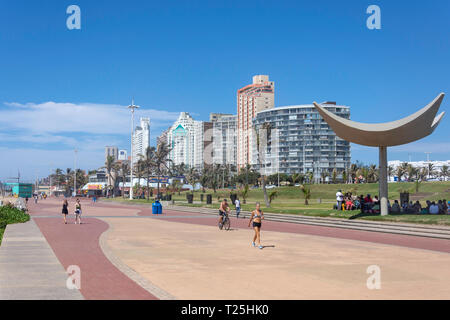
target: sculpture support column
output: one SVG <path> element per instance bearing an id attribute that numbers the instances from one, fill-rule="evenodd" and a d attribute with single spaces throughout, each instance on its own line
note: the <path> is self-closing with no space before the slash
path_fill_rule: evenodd
<path id="1" fill-rule="evenodd" d="M 379 187 L 380 207 L 380 211 L 382 216 L 389 214 L 388 207 L 388 193 L 387 170 L 387 147 L 383 146 L 379 146 Z"/>

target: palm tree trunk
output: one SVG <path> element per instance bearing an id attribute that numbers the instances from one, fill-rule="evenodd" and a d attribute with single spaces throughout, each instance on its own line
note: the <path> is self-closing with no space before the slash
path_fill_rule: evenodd
<path id="1" fill-rule="evenodd" d="M 147 201 L 151 200 L 149 199 L 150 195 L 149 188 L 149 178 L 150 174 L 148 166 L 147 169 Z"/>
<path id="2" fill-rule="evenodd" d="M 264 199 L 266 204 L 266 207 L 270 207 L 270 203 L 268 198 L 266 186 L 265 179 L 265 175 L 262 175 L 262 186 L 264 195 Z"/>

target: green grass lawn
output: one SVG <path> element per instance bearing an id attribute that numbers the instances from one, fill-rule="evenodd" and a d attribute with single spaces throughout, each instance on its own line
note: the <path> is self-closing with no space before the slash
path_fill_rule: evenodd
<path id="1" fill-rule="evenodd" d="M 6 206 L 1 206 L 0 209 L 0 246 L 2 240 L 5 229 L 7 224 L 21 223 L 29 221 L 30 217 L 28 214 L 20 210 Z"/>
<path id="2" fill-rule="evenodd" d="M 362 194 L 365 195 L 369 193 L 373 196 L 378 194 L 378 184 L 319 184 L 311 185 L 311 198 L 309 201 L 309 205 L 305 205 L 302 193 L 299 187 L 283 187 L 267 190 L 269 195 L 272 191 L 278 191 L 278 195 L 272 203 L 270 207 L 266 207 L 264 202 L 263 191 L 260 189 L 250 189 L 245 204 L 242 200 L 242 196 L 239 195 L 242 205 L 242 210 L 247 211 L 253 210 L 256 202 L 260 202 L 262 208 L 265 212 L 339 218 L 353 218 L 371 220 L 431 224 L 450 225 L 450 215 L 417 215 L 405 214 L 384 216 L 376 215 L 358 215 L 359 211 L 337 211 L 332 209 L 335 202 L 335 193 L 340 189 L 344 192 L 351 192 L 358 195 Z M 445 182 L 423 182 L 420 185 L 418 194 L 414 189 L 414 183 L 408 183 L 406 182 L 389 184 L 389 200 L 399 199 L 399 191 L 410 190 L 410 200 L 418 200 L 424 205 L 426 200 L 436 200 L 443 199 L 450 200 L 450 181 Z M 204 198 L 204 202 L 200 203 L 200 195 L 203 191 L 194 191 L 194 204 L 187 204 L 186 195 L 187 192 L 173 193 L 172 197 L 176 205 L 199 207 L 205 207 L 217 209 L 221 199 L 225 198 L 230 199 L 230 189 L 220 189 L 215 193 L 211 190 L 206 190 Z M 206 194 L 212 194 L 212 205 L 206 205 Z M 153 200 L 149 201 L 142 199 L 136 200 L 132 202 L 150 204 Z M 131 200 L 119 198 L 115 198 L 114 201 L 123 201 L 128 202 Z M 238 190 L 233 190 L 234 194 Z"/>

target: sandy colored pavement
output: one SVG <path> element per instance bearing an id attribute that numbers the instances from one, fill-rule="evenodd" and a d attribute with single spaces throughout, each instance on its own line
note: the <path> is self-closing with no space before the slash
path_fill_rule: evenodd
<path id="1" fill-rule="evenodd" d="M 251 247 L 252 229 L 237 229 L 220 232 L 217 227 L 153 219 L 103 218 L 110 226 L 106 242 L 110 249 L 121 261 L 160 288 L 180 299 L 450 299 L 450 254 L 426 250 L 352 240 L 262 230 L 264 250 Z M 381 290 L 368 290 L 366 283 L 370 275 L 366 272 L 369 265 L 378 265 L 381 270 Z"/>

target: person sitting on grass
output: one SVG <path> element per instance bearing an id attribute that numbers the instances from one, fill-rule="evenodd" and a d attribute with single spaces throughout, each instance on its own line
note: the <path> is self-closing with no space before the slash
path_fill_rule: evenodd
<path id="1" fill-rule="evenodd" d="M 379 203 L 379 199 L 378 196 L 375 196 L 373 200 L 374 205 L 375 204 Z"/>
<path id="2" fill-rule="evenodd" d="M 431 213 L 430 212 L 429 210 L 431 205 L 431 201 L 427 200 L 426 201 L 426 206 L 427 214 Z"/>
<path id="3" fill-rule="evenodd" d="M 400 213 L 401 211 L 400 206 L 398 200 L 395 200 L 394 203 L 391 208 L 391 212 L 394 213 Z"/>
<path id="4" fill-rule="evenodd" d="M 361 208 L 361 204 L 359 198 L 359 197 L 355 199 L 354 202 L 354 209 L 357 210 Z"/>
<path id="5" fill-rule="evenodd" d="M 421 205 L 419 201 L 416 201 L 414 205 L 413 206 L 414 213 L 421 213 L 422 209 Z"/>
<path id="6" fill-rule="evenodd" d="M 350 211 L 354 209 L 353 208 L 354 205 L 350 197 L 349 196 L 346 200 L 345 207 L 346 205 L 346 210 Z"/>
<path id="7" fill-rule="evenodd" d="M 430 206 L 429 209 L 429 213 L 432 214 L 439 214 L 439 206 L 433 201 Z"/>
<path id="8" fill-rule="evenodd" d="M 371 213 L 379 214 L 380 212 L 380 202 L 378 201 L 379 202 L 374 202 L 374 203 L 371 209 Z"/>
<path id="9" fill-rule="evenodd" d="M 437 204 L 439 208 L 439 214 L 444 214 L 444 209 L 443 205 L 442 200 L 438 200 L 438 203 Z"/>
<path id="10" fill-rule="evenodd" d="M 443 199 L 443 205 L 444 211 L 443 209 L 445 215 L 446 213 L 447 215 L 449 207 L 447 202 L 446 199 Z"/>
<path id="11" fill-rule="evenodd" d="M 373 202 L 373 201 L 370 194 L 366 194 L 368 195 L 364 198 L 364 204 L 365 206 L 364 211 L 366 212 L 370 212 L 372 208 Z"/>

